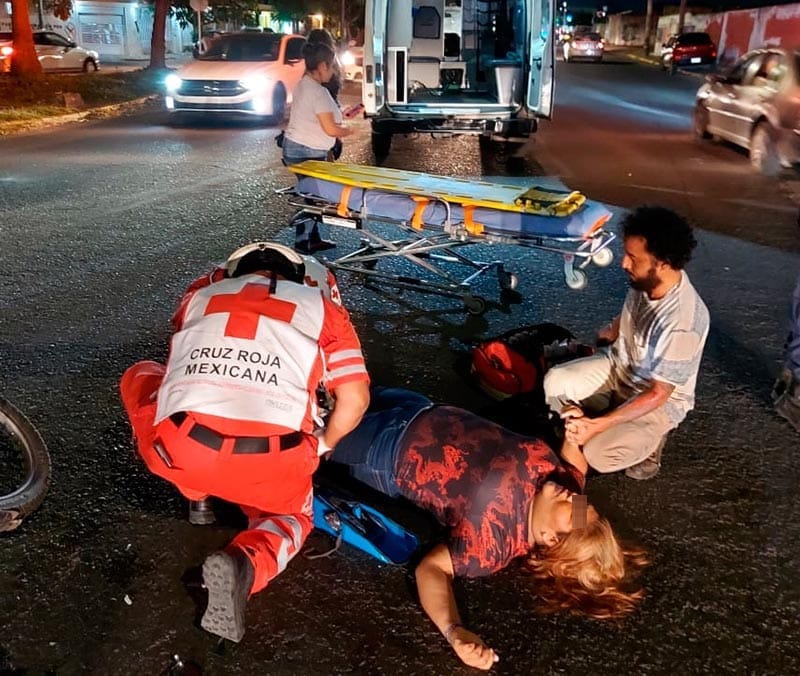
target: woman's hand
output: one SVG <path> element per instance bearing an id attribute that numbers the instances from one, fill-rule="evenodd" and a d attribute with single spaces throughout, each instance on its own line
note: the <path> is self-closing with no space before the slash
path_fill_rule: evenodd
<path id="1" fill-rule="evenodd" d="M 580 447 L 587 443 L 593 437 L 607 428 L 607 425 L 603 418 L 593 418 L 582 417 L 578 418 L 571 418 L 566 421 L 565 428 L 565 438 L 567 442 L 572 443 Z"/>
<path id="2" fill-rule="evenodd" d="M 494 651 L 486 645 L 480 637 L 463 627 L 457 627 L 452 632 L 450 639 L 451 645 L 459 658 L 468 666 L 484 670 L 489 670 L 493 665 L 499 661 L 499 657 Z"/>
<path id="3" fill-rule="evenodd" d="M 585 415 L 584 411 L 578 406 L 573 404 L 570 404 L 563 408 L 559 413 L 562 420 L 566 420 L 584 417 Z"/>

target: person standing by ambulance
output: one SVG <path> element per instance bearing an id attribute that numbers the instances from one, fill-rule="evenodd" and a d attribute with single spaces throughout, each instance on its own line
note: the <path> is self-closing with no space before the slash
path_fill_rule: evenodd
<path id="1" fill-rule="evenodd" d="M 307 160 L 327 161 L 337 141 L 352 134 L 353 130 L 343 125 L 343 113 L 326 85 L 336 76 L 335 51 L 327 44 L 318 41 L 307 43 L 304 48 L 306 71 L 295 89 L 283 145 L 283 162 L 287 167 Z M 306 254 L 316 253 L 335 247 L 335 242 L 322 239 L 316 222 L 312 220 L 296 221 L 295 249 Z"/>
<path id="2" fill-rule="evenodd" d="M 209 554 L 203 565 L 203 578 L 210 597 L 200 625 L 210 632 L 238 643 L 245 632 L 245 607 L 248 596 L 265 588 L 300 549 L 312 528 L 312 476 L 320 459 L 359 423 L 369 403 L 369 380 L 359 342 L 346 310 L 328 295 L 324 284 L 307 273 L 304 258 L 287 246 L 274 243 L 255 243 L 236 250 L 223 267 L 191 284 L 172 319 L 175 330 L 166 367 L 151 360 L 137 363 L 124 372 L 119 388 L 142 457 L 150 471 L 174 484 L 190 502 L 190 522 L 207 523 L 209 495 L 240 505 L 250 524 L 223 550 Z M 322 384 L 336 403 L 324 424 L 316 393 Z"/>

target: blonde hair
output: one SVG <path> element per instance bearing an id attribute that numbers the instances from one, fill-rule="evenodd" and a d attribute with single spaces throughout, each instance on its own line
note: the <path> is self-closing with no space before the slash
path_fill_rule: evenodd
<path id="1" fill-rule="evenodd" d="M 540 600 L 538 612 L 549 613 L 564 610 L 598 619 L 617 619 L 632 613 L 645 593 L 634 579 L 638 573 L 648 562 L 643 550 L 620 542 L 607 519 L 600 518 L 579 529 L 573 530 L 558 543 L 546 548 L 540 547 L 534 550 L 526 562 L 526 567 L 536 579 L 536 592 Z"/>

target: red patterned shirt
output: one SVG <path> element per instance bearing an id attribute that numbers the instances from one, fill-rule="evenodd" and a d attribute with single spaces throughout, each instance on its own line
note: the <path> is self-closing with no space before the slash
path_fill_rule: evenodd
<path id="1" fill-rule="evenodd" d="M 528 513 L 532 499 L 545 480 L 559 479 L 568 486 L 583 489 L 583 476 L 569 465 L 563 464 L 549 446 L 539 439 L 518 435 L 462 409 L 446 406 L 436 406 L 419 414 L 401 437 L 397 466 L 397 483 L 403 495 L 419 506 L 432 512 L 442 524 L 450 527 L 449 549 L 456 576 L 483 577 L 504 568 L 514 559 L 529 553 Z"/>

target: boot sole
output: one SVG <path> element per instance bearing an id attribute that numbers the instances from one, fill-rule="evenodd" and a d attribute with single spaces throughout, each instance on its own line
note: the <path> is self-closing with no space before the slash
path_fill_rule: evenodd
<path id="1" fill-rule="evenodd" d="M 207 608 L 201 620 L 201 627 L 211 633 L 237 643 L 241 641 L 245 632 L 245 607 L 249 590 L 243 589 L 244 581 L 234 559 L 224 552 L 217 552 L 207 557 L 203 565 L 203 579 L 209 595 Z"/>

